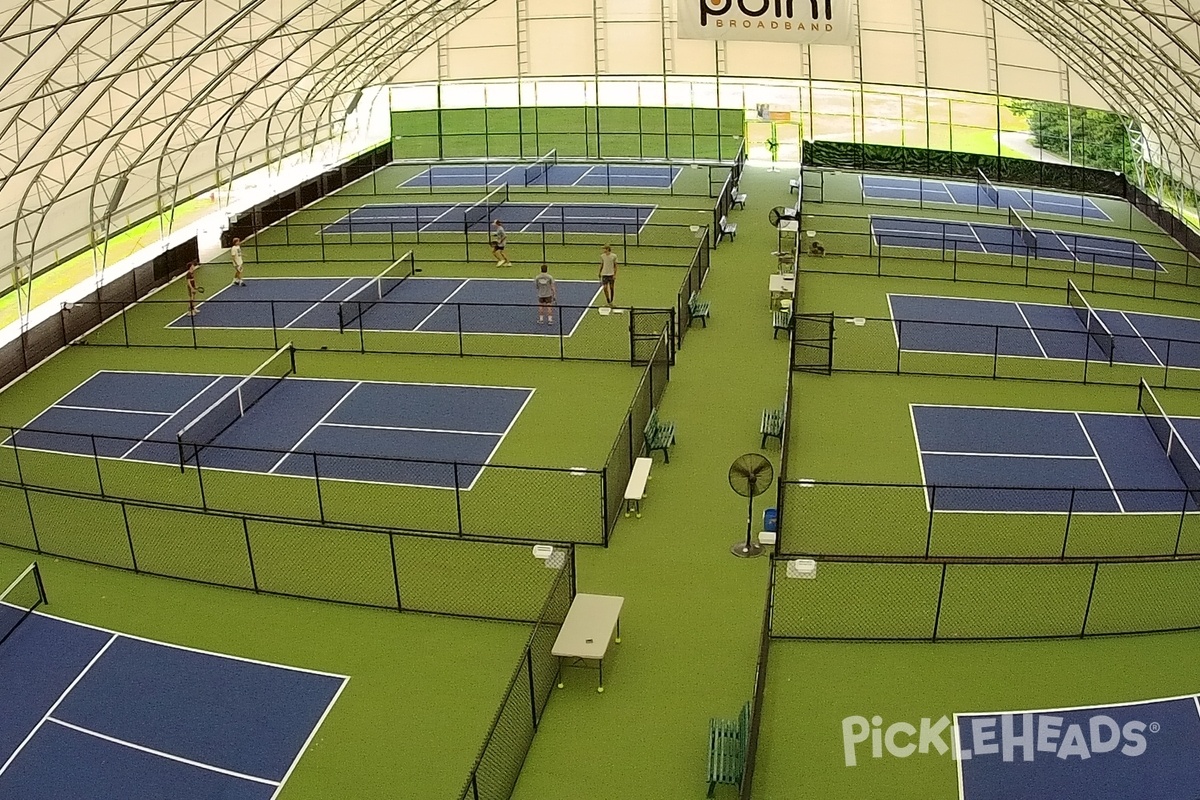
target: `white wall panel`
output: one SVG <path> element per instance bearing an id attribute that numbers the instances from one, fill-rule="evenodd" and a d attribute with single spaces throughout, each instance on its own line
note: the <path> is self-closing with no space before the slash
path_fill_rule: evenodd
<path id="1" fill-rule="evenodd" d="M 978 0 L 923 0 L 924 18 L 926 31 L 936 30 L 978 34 L 983 35 L 986 31 L 984 15 L 986 6 Z"/>
<path id="2" fill-rule="evenodd" d="M 532 75 L 547 76 L 573 76 L 593 73 L 595 69 L 593 21 L 586 19 L 532 19 L 528 24 L 530 39 L 530 70 Z"/>
<path id="3" fill-rule="evenodd" d="M 813 45 L 809 47 L 811 64 L 811 78 L 815 80 L 827 80 L 850 81 L 855 79 L 852 48 L 844 46 Z"/>
<path id="4" fill-rule="evenodd" d="M 862 78 L 865 82 L 918 85 L 917 67 L 916 40 L 911 34 L 882 32 L 863 30 L 861 34 Z"/>
<path id="5" fill-rule="evenodd" d="M 659 22 L 609 22 L 607 26 L 607 71 L 611 74 L 622 74 L 639 75 L 659 73 L 663 72 L 662 28 Z"/>
<path id="6" fill-rule="evenodd" d="M 726 45 L 726 73 L 730 75 L 748 76 L 753 75 L 771 75 L 779 77 L 800 77 L 802 70 L 801 46 L 788 43 L 768 42 L 728 41 Z"/>
<path id="7" fill-rule="evenodd" d="M 915 28 L 912 3 L 901 0 L 859 0 L 859 23 L 862 30 L 875 30 L 897 32 L 913 32 Z"/>
<path id="8" fill-rule="evenodd" d="M 984 93 L 989 92 L 988 71 L 988 53 L 987 44 L 983 37 L 939 32 L 930 32 L 926 34 L 927 50 L 927 77 L 929 87 Z"/>

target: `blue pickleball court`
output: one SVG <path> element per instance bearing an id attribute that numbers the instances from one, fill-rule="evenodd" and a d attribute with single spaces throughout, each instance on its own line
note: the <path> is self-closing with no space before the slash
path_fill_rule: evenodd
<path id="1" fill-rule="evenodd" d="M 488 207 L 478 206 L 473 202 L 450 203 L 431 202 L 374 204 L 362 206 L 323 228 L 322 234 L 415 233 L 474 233 L 486 236 L 494 220 L 501 220 L 510 235 L 531 232 L 554 234 L 590 234 L 616 236 L 639 234 L 656 210 L 655 205 L 607 203 L 552 203 L 506 202 Z"/>
<path id="2" fill-rule="evenodd" d="M 24 800 L 67 800 L 71 798 L 120 798 L 124 800 L 273 800 L 279 793 L 348 681 L 344 676 L 275 665 L 173 646 L 34 613 L 19 624 L 0 648 L 0 797 Z M 0 604 L 0 629 L 8 631 L 25 610 Z"/>
<path id="3" fill-rule="evenodd" d="M 181 316 L 167 326 L 180 329 L 192 328 L 338 330 L 347 329 L 386 332 L 447 333 L 543 336 L 573 335 L 601 289 L 594 281 L 556 281 L 558 303 L 554 325 L 541 324 L 532 279 L 482 278 L 436 278 L 412 277 L 387 283 L 382 301 L 377 283 L 367 278 L 268 278 L 249 280 L 245 286 L 228 286 L 212 294 L 198 306 L 199 312 L 195 317 Z"/>
<path id="4" fill-rule="evenodd" d="M 902 351 L 1073 360 L 1089 360 L 1157 367 L 1200 369 L 1200 319 L 1119 310 L 1094 309 L 1098 323 L 1080 308 L 1065 305 L 913 295 L 890 294 L 888 298 L 898 345 Z"/>
<path id="5" fill-rule="evenodd" d="M 941 204 L 1001 209 L 1013 208 L 1020 212 L 1031 212 L 1039 214 L 1052 214 L 1079 219 L 1111 221 L 1111 217 L 1090 198 L 1082 195 L 1019 187 L 995 185 L 996 197 L 992 197 L 976 182 L 957 181 L 941 179 L 868 174 L 861 177 L 863 198 L 905 201 L 924 204 Z"/>
<path id="6" fill-rule="evenodd" d="M 1022 234 L 1022 230 L 1011 226 L 986 223 L 873 215 L 869 222 L 875 243 L 884 248 L 891 247 L 999 255 L 1009 257 L 1064 261 L 1155 272 L 1167 271 L 1139 242 L 1115 237 L 1059 231 L 1043 228 L 1031 228 L 1032 233 L 1036 235 L 1036 244 L 1030 243 Z"/>
<path id="7" fill-rule="evenodd" d="M 542 164 L 535 162 L 527 163 L 438 164 L 432 166 L 400 184 L 400 188 L 479 187 L 506 185 L 519 187 L 598 188 L 615 188 L 657 190 L 670 189 L 683 169 L 668 165 L 605 163 Z"/>
<path id="8" fill-rule="evenodd" d="M 1093 800 L 1189 800 L 1200 796 L 1200 699 L 1195 695 L 1110 705 L 1009 712 L 954 714 L 960 800 L 1010 800 L 1014 798 L 1087 798 Z"/>
<path id="9" fill-rule="evenodd" d="M 4 446 L 94 458 L 189 466 L 262 474 L 349 481 L 440 488 L 472 488 L 535 392 L 527 388 L 418 383 L 397 383 L 293 377 L 253 377 L 243 388 L 238 377 L 176 373 L 102 371 L 88 379 L 5 441 Z M 212 418 L 218 420 L 211 438 L 180 448 L 178 433 Z M 239 415 L 238 406 L 243 396 L 249 408 Z"/>
<path id="10" fill-rule="evenodd" d="M 1172 442 L 1173 454 L 1170 458 L 1160 437 L 1165 420 L 1144 415 L 1013 408 L 916 405 L 910 407 L 923 481 L 937 490 L 927 490 L 927 502 L 934 511 L 1009 513 L 1178 513 L 1199 508 L 1172 459 L 1184 465 L 1200 445 L 1200 418 L 1171 417 L 1182 443 Z M 1200 478 L 1200 468 L 1186 474 Z"/>

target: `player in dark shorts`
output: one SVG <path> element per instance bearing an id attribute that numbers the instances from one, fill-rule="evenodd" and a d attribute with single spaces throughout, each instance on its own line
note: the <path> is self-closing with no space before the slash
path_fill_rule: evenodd
<path id="1" fill-rule="evenodd" d="M 614 301 L 615 289 L 615 281 L 618 263 L 617 257 L 612 251 L 610 245 L 604 245 L 600 258 L 600 264 L 599 277 L 605 297 L 607 306 L 611 307 Z"/>
<path id="2" fill-rule="evenodd" d="M 554 279 L 548 272 L 547 264 L 542 264 L 540 273 L 536 276 L 534 281 L 538 300 L 538 324 L 543 324 L 543 320 L 547 320 L 550 325 L 554 323 L 554 306 L 556 302 L 556 287 Z"/>
<path id="3" fill-rule="evenodd" d="M 500 220 L 496 219 L 493 224 L 494 228 L 491 238 L 491 243 L 493 254 L 499 267 L 513 266 L 511 262 L 508 258 L 505 252 L 507 241 L 507 234 Z"/>

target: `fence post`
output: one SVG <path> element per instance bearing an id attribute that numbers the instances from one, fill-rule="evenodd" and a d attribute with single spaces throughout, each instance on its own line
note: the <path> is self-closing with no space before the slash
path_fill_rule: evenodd
<path id="1" fill-rule="evenodd" d="M 610 522 L 608 508 L 608 468 L 607 465 L 601 470 L 600 476 L 601 480 L 601 489 L 602 511 L 601 517 L 602 527 L 602 546 L 607 547 L 609 542 L 609 536 Z"/>
<path id="2" fill-rule="evenodd" d="M 457 328 L 458 347 L 460 357 L 464 356 L 464 341 L 461 308 L 461 303 L 456 303 L 455 306 L 456 310 Z"/>
<path id="3" fill-rule="evenodd" d="M 360 343 L 360 354 L 366 354 L 365 337 L 365 328 L 363 320 L 363 311 L 361 302 L 358 302 L 356 307 L 358 311 L 357 320 L 357 325 Z"/>
<path id="4" fill-rule="evenodd" d="M 123 521 L 126 530 L 128 543 L 131 559 L 132 567 L 135 572 L 139 572 L 133 540 L 129 523 L 126 504 L 121 501 L 120 506 L 122 511 Z"/>
<path id="5" fill-rule="evenodd" d="M 95 434 L 89 434 L 93 452 L 94 465 L 96 470 L 99 493 L 101 497 L 106 497 L 105 493 L 99 456 L 98 451 Z"/>
<path id="6" fill-rule="evenodd" d="M 526 647 L 526 662 L 531 704 L 531 719 L 535 733 L 538 727 L 537 706 L 537 700 L 533 675 L 532 652 L 532 638 L 531 644 Z"/>
<path id="7" fill-rule="evenodd" d="M 395 534 L 388 533 L 390 555 L 392 564 L 392 568 L 396 601 L 398 611 L 403 611 L 401 596 L 400 584 L 398 574 L 398 566 L 396 561 L 395 542 Z"/>
<path id="8" fill-rule="evenodd" d="M 1090 609 L 1094 595 L 1094 592 L 1097 581 L 1100 562 L 1094 562 L 1094 567 L 1093 574 L 1089 590 L 1089 594 L 1083 617 L 1083 621 L 1080 632 L 1080 639 L 1086 636 L 1087 627 L 1090 616 Z"/>
<path id="9" fill-rule="evenodd" d="M 932 640 L 937 641 L 944 594 L 944 590 L 949 563 L 943 563 L 939 588 L 939 592 L 935 615 Z"/>
<path id="10" fill-rule="evenodd" d="M 319 518 L 320 522 L 324 524 L 326 521 L 323 504 L 323 498 L 318 463 L 318 456 L 316 452 L 312 452 L 312 456 L 313 468 L 318 506 Z"/>
<path id="11" fill-rule="evenodd" d="M 903 337 L 903 320 L 896 319 L 898 344 L 897 352 L 896 371 L 897 375 L 902 374 Z M 794 358 L 795 344 L 796 337 L 793 336 L 793 361 L 792 368 L 794 369 L 795 362 Z"/>
<path id="12" fill-rule="evenodd" d="M 459 464 L 456 460 L 452 465 L 453 469 L 453 476 L 456 510 L 456 521 L 459 536 L 464 535 L 461 500 L 461 493 L 459 471 Z"/>
<path id="13" fill-rule="evenodd" d="M 126 347 L 130 347 L 129 333 L 127 319 L 127 306 L 123 306 L 121 310 L 122 325 L 124 341 Z"/>
<path id="14" fill-rule="evenodd" d="M 1162 388 L 1169 388 L 1169 383 L 1171 364 L 1171 346 L 1174 339 L 1167 339 L 1167 348 L 1164 361 L 1164 371 Z M 1112 361 L 1112 357 L 1110 356 L 1109 362 L 1111 367 Z"/>
<path id="15" fill-rule="evenodd" d="M 1076 487 L 1072 487 L 1070 497 L 1066 521 L 1066 527 L 1064 533 L 1063 544 L 1060 557 L 1065 559 L 1068 548 L 1069 534 L 1070 533 L 1073 519 L 1073 512 L 1077 491 Z"/>
<path id="16" fill-rule="evenodd" d="M 1189 493 L 1186 489 L 1183 493 L 1183 501 L 1175 546 L 1173 556 L 1178 557 L 1180 550 L 1183 531 L 1187 516 L 1188 505 L 1191 498 Z"/>
<path id="17" fill-rule="evenodd" d="M 201 458 L 200 454 L 201 448 L 197 446 L 195 452 L 196 469 L 200 494 L 201 506 L 202 510 L 208 510 L 206 495 L 202 474 L 201 462 Z M 181 472 L 185 471 L 184 461 L 181 459 Z M 182 457 L 182 445 L 181 443 L 181 455 Z"/>
<path id="18" fill-rule="evenodd" d="M 998 375 L 999 338 L 1000 325 L 996 325 L 994 328 L 994 339 L 993 362 L 993 373 L 992 378 L 996 379 Z"/>
<path id="19" fill-rule="evenodd" d="M 280 348 L 278 337 L 278 333 L 276 317 L 276 313 L 275 300 L 270 300 L 271 324 L 274 348 L 277 352 Z"/>
<path id="20" fill-rule="evenodd" d="M 932 534 L 934 522 L 934 516 L 936 505 L 936 484 L 930 487 L 929 502 L 929 512 L 927 528 L 927 541 L 925 551 L 925 558 L 929 558 L 931 553 L 931 548 Z"/>
<path id="21" fill-rule="evenodd" d="M 260 591 L 257 579 L 248 525 L 248 519 L 243 514 L 242 518 L 244 535 L 247 551 L 248 561 L 252 582 L 253 589 L 256 593 Z"/>

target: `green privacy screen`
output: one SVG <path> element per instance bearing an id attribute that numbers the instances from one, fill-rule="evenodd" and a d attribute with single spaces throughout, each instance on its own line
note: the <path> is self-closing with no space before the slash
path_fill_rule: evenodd
<path id="1" fill-rule="evenodd" d="M 472 158 L 535 158 L 555 148 L 563 158 L 598 158 L 730 160 L 735 157 L 743 134 L 744 112 L 737 109 L 718 109 L 645 107 L 528 107 L 524 108 L 419 110 L 392 112 L 393 151 L 396 159 Z"/>

